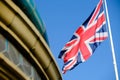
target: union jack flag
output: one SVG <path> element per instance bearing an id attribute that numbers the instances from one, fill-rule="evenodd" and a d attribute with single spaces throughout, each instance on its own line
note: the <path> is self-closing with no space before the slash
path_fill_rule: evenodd
<path id="1" fill-rule="evenodd" d="M 70 70 L 74 68 L 74 67 L 80 63 L 84 62 L 85 61 L 93 54 L 95 50 L 100 44 L 100 43 L 104 41 L 108 36 L 107 30 L 105 25 L 106 23 L 105 15 L 104 13 L 103 6 L 103 2 L 104 1 L 100 0 L 96 7 L 88 18 L 77 30 L 72 37 L 69 42 L 66 43 L 66 44 L 61 51 L 58 57 L 58 58 L 62 58 L 64 62 L 64 65 L 62 71 L 63 69 L 63 73 L 64 73 L 68 70 Z"/>

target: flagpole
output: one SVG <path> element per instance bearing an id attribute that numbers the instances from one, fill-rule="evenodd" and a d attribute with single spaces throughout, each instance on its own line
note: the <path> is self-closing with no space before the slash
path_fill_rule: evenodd
<path id="1" fill-rule="evenodd" d="M 109 33 L 111 46 L 112 51 L 113 63 L 115 72 L 116 80 L 119 80 L 117 67 L 116 58 L 114 48 L 113 42 L 111 29 L 110 24 L 109 18 L 107 5 L 106 0 L 104 0 L 105 4 L 106 13 L 108 25 Z"/>

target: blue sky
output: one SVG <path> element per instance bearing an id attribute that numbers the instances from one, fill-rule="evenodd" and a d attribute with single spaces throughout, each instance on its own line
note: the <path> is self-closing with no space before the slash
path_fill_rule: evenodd
<path id="1" fill-rule="evenodd" d="M 58 59 L 58 56 L 60 51 L 68 40 L 71 38 L 73 34 L 76 30 L 88 17 L 92 11 L 99 1 L 99 0 L 58 0 L 60 1 L 54 0 L 36 0 L 36 6 L 44 23 L 46 27 L 47 32 L 50 45 L 50 48 L 61 72 L 61 69 L 63 65 L 63 61 L 60 59 Z M 72 70 L 67 72 L 65 73 L 67 74 L 62 74 L 63 80 L 115 80 L 115 75 L 114 71 L 113 62 L 110 44 L 109 38 L 106 39 L 96 50 L 92 56 L 85 62 L 80 64 Z M 111 24 L 111 28 L 113 37 L 114 45 L 117 61 L 118 71 L 120 76 L 120 48 L 120 32 L 119 34 L 120 28 L 120 0 L 107 0 L 109 16 Z"/>

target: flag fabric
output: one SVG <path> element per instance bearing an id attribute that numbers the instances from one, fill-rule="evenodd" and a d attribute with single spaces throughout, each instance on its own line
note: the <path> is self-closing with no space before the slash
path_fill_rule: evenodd
<path id="1" fill-rule="evenodd" d="M 64 73 L 69 70 L 73 69 L 74 67 L 80 63 L 84 62 L 93 54 L 95 50 L 100 44 L 102 42 L 108 37 L 108 35 L 106 27 L 106 21 L 104 12 L 103 7 L 103 2 L 104 1 L 100 0 L 96 7 L 88 18 L 76 31 L 73 35 L 69 42 L 67 42 L 61 51 L 58 57 L 59 58 L 63 59 L 64 63 L 64 65 L 62 69 L 63 73 Z"/>

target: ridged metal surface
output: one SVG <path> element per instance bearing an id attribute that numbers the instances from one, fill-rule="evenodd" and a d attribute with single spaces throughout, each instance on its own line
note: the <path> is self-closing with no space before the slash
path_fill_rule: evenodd
<path id="1" fill-rule="evenodd" d="M 42 72 L 46 78 L 46 79 L 51 80 L 62 80 L 62 77 L 59 71 L 58 67 L 52 54 L 48 45 L 42 36 L 39 32 L 40 31 L 36 28 L 34 27 L 36 26 L 29 18 L 13 1 L 9 0 L 0 0 L 0 24 L 1 22 L 0 28 L 6 32 L 5 34 L 4 31 L 3 34 L 4 35 L 8 36 L 7 35 L 9 34 L 14 41 L 12 42 L 16 42 L 12 44 L 18 43 L 16 44 L 19 45 L 24 49 L 26 53 L 22 55 L 29 55 L 34 62 L 37 66 L 37 68 L 40 68 Z M 9 36 L 8 38 L 10 38 Z M 10 16 L 7 16 L 8 15 Z M 7 34 L 6 33 L 9 33 Z"/>

